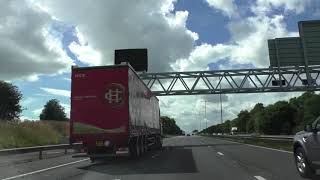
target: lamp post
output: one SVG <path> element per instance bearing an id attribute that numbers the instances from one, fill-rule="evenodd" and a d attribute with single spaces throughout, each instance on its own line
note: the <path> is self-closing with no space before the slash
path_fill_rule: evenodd
<path id="1" fill-rule="evenodd" d="M 220 83 L 220 111 L 221 125 L 223 122 L 222 109 L 222 96 L 221 93 L 222 95 L 221 90 L 221 81 Z"/>
<path id="2" fill-rule="evenodd" d="M 205 104 L 204 114 L 205 112 L 205 117 L 204 118 L 206 122 L 206 130 L 207 128 L 207 122 L 206 109 L 206 105 L 207 101 L 205 101 L 207 100 L 201 101 L 205 103 L 204 106 Z"/>

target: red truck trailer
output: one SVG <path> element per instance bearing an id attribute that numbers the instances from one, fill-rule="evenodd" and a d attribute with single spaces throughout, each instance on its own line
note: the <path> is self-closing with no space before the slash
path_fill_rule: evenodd
<path id="1" fill-rule="evenodd" d="M 152 147 L 162 147 L 159 101 L 152 93 L 149 88 L 145 85 L 131 66 L 127 64 L 120 65 L 89 67 L 72 67 L 71 98 L 70 131 L 70 142 L 82 142 L 87 156 L 93 161 L 97 158 L 120 154 L 128 154 L 135 157 L 140 156 Z"/>

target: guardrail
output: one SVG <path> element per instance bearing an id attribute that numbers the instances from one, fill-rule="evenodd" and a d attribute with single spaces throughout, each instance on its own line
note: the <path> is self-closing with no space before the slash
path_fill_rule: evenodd
<path id="1" fill-rule="evenodd" d="M 218 137 L 235 138 L 253 139 L 262 139 L 266 140 L 285 141 L 293 141 L 294 137 L 292 136 L 286 136 L 278 135 L 280 136 L 272 135 L 213 135 L 211 136 Z"/>
<path id="2" fill-rule="evenodd" d="M 8 155 L 19 154 L 35 152 L 39 152 L 39 159 L 42 159 L 42 152 L 45 151 L 52 150 L 63 149 L 65 150 L 64 153 L 67 154 L 67 150 L 70 149 L 79 149 L 82 147 L 82 143 L 75 143 L 73 144 L 62 144 L 52 145 L 40 146 L 26 147 L 18 148 L 6 149 L 0 150 L 0 155 Z"/>

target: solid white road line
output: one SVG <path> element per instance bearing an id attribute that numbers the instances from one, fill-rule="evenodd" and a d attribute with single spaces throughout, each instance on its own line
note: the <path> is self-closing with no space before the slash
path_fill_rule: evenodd
<path id="1" fill-rule="evenodd" d="M 265 147 L 264 146 L 260 146 L 248 144 L 236 142 L 228 140 L 222 139 L 221 140 L 236 144 L 240 144 L 249 146 L 254 147 L 265 149 L 271 150 L 275 151 L 288 153 L 292 154 L 294 153 L 289 151 L 277 149 Z"/>
<path id="2" fill-rule="evenodd" d="M 245 144 L 245 145 L 254 147 L 258 147 L 259 148 L 271 150 L 281 152 L 293 154 L 294 153 L 289 151 L 277 149 L 271 148 L 260 146 L 248 144 Z"/>
<path id="3" fill-rule="evenodd" d="M 65 153 L 63 152 L 56 151 L 52 152 L 48 151 L 50 152 L 46 152 L 46 154 L 52 154 Z"/>
<path id="4" fill-rule="evenodd" d="M 253 176 L 258 180 L 266 180 L 266 179 L 260 176 Z"/>
<path id="5" fill-rule="evenodd" d="M 219 152 L 216 153 L 222 156 L 225 155 L 223 153 Z"/>
<path id="6" fill-rule="evenodd" d="M 6 178 L 0 180 L 9 180 L 18 178 L 30 175 L 39 173 L 50 170 L 66 166 L 74 164 L 85 161 L 89 160 L 89 158 L 85 158 L 87 159 L 84 159 L 68 163 L 55 166 L 39 170 L 23 174 L 19 175 Z"/>

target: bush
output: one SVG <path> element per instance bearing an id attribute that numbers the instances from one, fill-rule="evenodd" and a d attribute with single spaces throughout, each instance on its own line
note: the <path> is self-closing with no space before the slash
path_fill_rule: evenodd
<path id="1" fill-rule="evenodd" d="M 24 121 L 22 122 L 16 121 L 14 122 L 0 122 L 0 148 L 9 148 L 22 147 L 35 146 L 44 145 L 55 144 L 59 143 L 61 138 L 68 136 L 68 123 L 60 124 L 56 122 L 34 121 Z"/>

